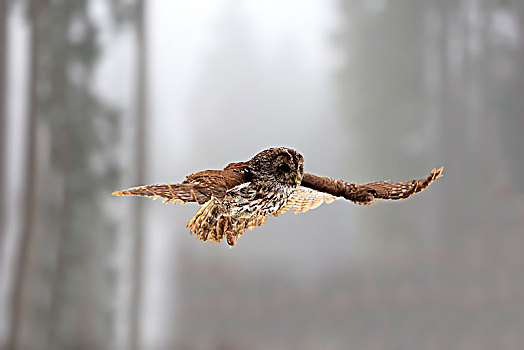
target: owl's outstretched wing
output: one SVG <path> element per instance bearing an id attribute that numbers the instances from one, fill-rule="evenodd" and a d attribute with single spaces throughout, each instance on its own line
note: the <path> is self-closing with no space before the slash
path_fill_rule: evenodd
<path id="1" fill-rule="evenodd" d="M 201 205 L 208 202 L 212 197 L 222 199 L 227 191 L 245 181 L 245 175 L 241 172 L 235 170 L 230 165 L 225 170 L 206 170 L 187 176 L 185 180 L 179 184 L 159 184 L 147 185 L 130 188 L 126 190 L 111 193 L 116 196 L 139 196 L 157 199 L 162 198 L 164 203 L 182 203 L 195 202 Z"/>
<path id="2" fill-rule="evenodd" d="M 163 203 L 177 203 L 179 202 L 183 204 L 190 202 L 197 202 L 198 204 L 202 204 L 208 201 L 211 197 L 206 193 L 206 189 L 194 184 L 183 183 L 181 184 L 157 184 L 134 187 L 125 190 L 113 192 L 112 195 L 117 196 L 135 196 L 148 197 L 155 200 L 161 198 L 163 199 Z"/>
<path id="3" fill-rule="evenodd" d="M 405 182 L 394 182 L 382 181 L 356 186 L 360 192 L 368 193 L 372 195 L 374 199 L 393 200 L 401 200 L 409 198 L 409 197 L 426 189 L 433 181 L 442 176 L 443 167 L 437 169 L 433 169 L 429 175 L 424 179 L 407 181 Z M 359 203 L 357 204 L 371 205 L 374 201 L 371 203 Z"/>
<path id="4" fill-rule="evenodd" d="M 361 205 L 370 205 L 374 204 L 376 199 L 391 200 L 400 200 L 405 199 L 416 193 L 420 192 L 427 188 L 433 181 L 442 176 L 443 166 L 439 169 L 433 169 L 428 177 L 424 179 L 401 182 L 392 182 L 384 181 L 358 185 L 345 182 L 341 180 L 336 180 L 326 177 L 321 177 L 311 174 L 305 173 L 301 184 L 301 188 L 305 188 L 313 192 L 297 190 L 293 193 L 288 203 L 278 213 L 286 211 L 295 206 L 295 212 L 303 212 L 317 207 L 325 201 L 329 203 L 332 199 L 341 197 Z"/>

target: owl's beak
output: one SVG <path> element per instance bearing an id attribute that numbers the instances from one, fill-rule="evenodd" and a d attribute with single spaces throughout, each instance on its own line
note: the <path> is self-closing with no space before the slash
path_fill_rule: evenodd
<path id="1" fill-rule="evenodd" d="M 291 178 L 295 185 L 298 185 L 299 180 L 297 174 L 295 173 L 293 173 L 289 176 L 291 176 Z"/>

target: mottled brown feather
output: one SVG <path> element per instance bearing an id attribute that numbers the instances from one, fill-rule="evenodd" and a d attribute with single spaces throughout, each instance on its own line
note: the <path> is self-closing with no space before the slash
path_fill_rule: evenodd
<path id="1" fill-rule="evenodd" d="M 120 191 L 113 192 L 112 195 L 117 196 L 135 196 L 148 197 L 155 200 L 161 198 L 163 199 L 163 203 L 177 203 L 179 202 L 183 204 L 190 202 L 195 202 L 202 204 L 209 200 L 209 196 L 207 195 L 208 189 L 192 184 L 155 184 L 153 185 L 147 185 L 135 187 Z"/>
<path id="2" fill-rule="evenodd" d="M 433 181 L 442 176 L 443 166 L 439 169 L 433 169 L 428 177 L 418 180 L 413 180 L 406 182 L 392 182 L 384 181 L 358 185 L 345 182 L 342 180 L 336 180 L 326 177 L 321 177 L 311 174 L 305 173 L 301 185 L 314 190 L 330 194 L 336 197 L 342 197 L 357 204 L 364 205 L 371 205 L 375 203 L 375 199 L 394 200 L 400 200 L 405 199 L 416 193 L 420 192 L 427 188 Z"/>
<path id="3" fill-rule="evenodd" d="M 126 190 L 111 193 L 116 196 L 139 196 L 152 198 L 154 199 L 163 198 L 165 203 L 181 203 L 196 202 L 203 205 L 213 197 L 221 199 L 225 196 L 226 191 L 245 182 L 246 176 L 243 172 L 236 171 L 231 168 L 227 170 L 206 170 L 187 176 L 185 180 L 180 184 L 161 184 L 147 185 L 130 188 Z"/>
<path id="4" fill-rule="evenodd" d="M 257 226 L 263 225 L 266 220 L 267 216 L 261 215 L 257 215 L 247 218 L 233 218 L 229 216 L 223 216 L 221 212 L 220 206 L 216 198 L 212 198 L 211 200 L 204 204 L 190 220 L 186 227 L 190 230 L 190 234 L 194 235 L 202 241 L 207 241 L 220 243 L 223 238 L 227 238 L 228 244 L 232 246 L 236 244 L 237 239 L 247 230 L 252 230 Z"/>

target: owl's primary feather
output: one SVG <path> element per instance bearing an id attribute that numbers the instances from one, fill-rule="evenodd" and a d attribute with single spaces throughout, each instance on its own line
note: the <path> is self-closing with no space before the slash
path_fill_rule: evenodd
<path id="1" fill-rule="evenodd" d="M 117 196 L 143 196 L 155 199 L 162 198 L 164 203 L 182 203 L 195 202 L 202 206 L 187 224 L 189 231 L 203 241 L 214 241 L 218 243 L 225 237 L 229 245 L 235 245 L 239 237 L 247 230 L 263 225 L 269 215 L 277 216 L 294 207 L 295 213 L 304 212 L 317 207 L 325 202 L 329 204 L 340 197 L 361 205 L 370 205 L 375 203 L 375 199 L 398 200 L 405 199 L 425 189 L 436 179 L 442 176 L 442 168 L 433 170 L 427 178 L 405 182 L 389 182 L 383 181 L 359 185 L 303 172 L 303 158 L 299 152 L 288 148 L 278 147 L 262 151 L 246 162 L 231 163 L 222 170 L 207 170 L 189 175 L 181 184 L 146 185 L 112 193 Z"/>

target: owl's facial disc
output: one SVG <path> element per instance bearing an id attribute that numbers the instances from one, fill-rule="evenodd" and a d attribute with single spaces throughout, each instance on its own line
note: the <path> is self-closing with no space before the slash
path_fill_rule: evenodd
<path id="1" fill-rule="evenodd" d="M 285 186 L 296 187 L 301 183 L 303 175 L 303 158 L 300 153 L 292 149 L 283 147 L 278 147 L 274 148 L 270 148 L 260 152 L 251 159 L 251 176 L 258 181 L 263 181 L 276 182 Z"/>
<path id="2" fill-rule="evenodd" d="M 302 178 L 301 165 L 296 157 L 294 159 L 287 154 L 277 157 L 275 166 L 276 170 L 276 177 L 279 182 L 284 185 L 289 186 L 295 187 L 299 185 Z"/>

